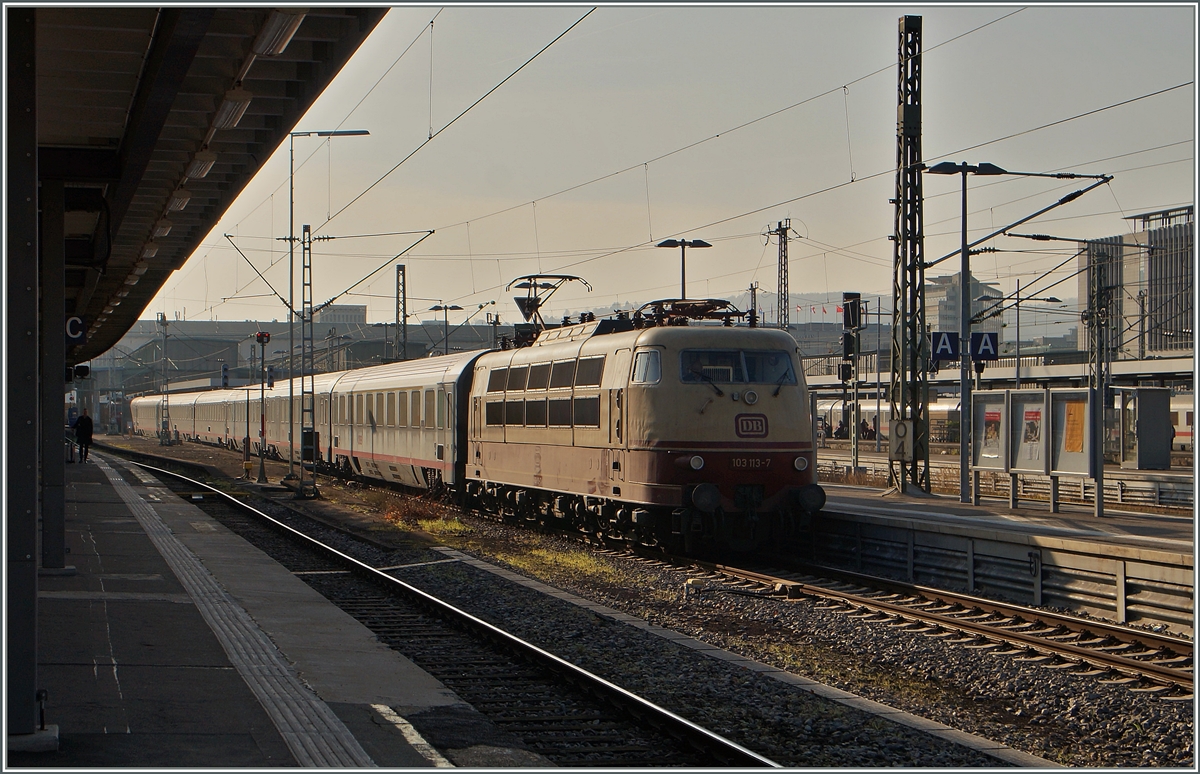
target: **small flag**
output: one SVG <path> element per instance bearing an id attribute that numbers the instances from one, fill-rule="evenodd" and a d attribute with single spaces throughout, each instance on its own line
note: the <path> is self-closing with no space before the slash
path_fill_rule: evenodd
<path id="1" fill-rule="evenodd" d="M 827 310 L 825 306 L 822 306 L 822 314 L 827 314 Z"/>
<path id="2" fill-rule="evenodd" d="M 843 311 L 843 307 L 839 305 L 840 306 L 836 306 L 836 312 L 838 313 L 842 313 Z"/>
<path id="3" fill-rule="evenodd" d="M 816 309 L 816 307 L 814 306 L 811 307 L 811 312 L 814 313 L 815 313 Z"/>

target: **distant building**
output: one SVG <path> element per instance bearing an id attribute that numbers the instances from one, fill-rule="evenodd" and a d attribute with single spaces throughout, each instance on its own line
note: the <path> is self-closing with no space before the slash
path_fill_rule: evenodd
<path id="1" fill-rule="evenodd" d="M 931 332 L 959 332 L 961 327 L 960 274 L 925 279 L 926 328 Z M 1005 295 L 995 282 L 982 282 L 971 276 L 970 287 L 971 311 L 972 316 L 978 315 L 991 307 Z M 1002 327 L 1003 323 L 1002 314 L 973 323 L 971 332 L 996 332 L 999 336 L 998 341 L 1003 341 Z M 981 298 L 996 300 L 977 301 Z"/>
<path id="2" fill-rule="evenodd" d="M 323 308 L 314 315 L 314 324 L 366 324 L 367 305 L 330 305 Z"/>
<path id="3" fill-rule="evenodd" d="M 1130 234 L 1081 243 L 1082 254 L 1079 259 L 1079 299 L 1086 310 L 1090 305 L 1092 268 L 1109 261 L 1107 275 L 1099 278 L 1110 289 L 1109 342 L 1113 357 L 1120 359 L 1139 359 L 1150 356 L 1176 355 L 1194 349 L 1194 205 L 1126 217 L 1139 230 Z M 1078 333 L 1079 350 L 1088 349 L 1088 326 L 1080 326 Z"/>

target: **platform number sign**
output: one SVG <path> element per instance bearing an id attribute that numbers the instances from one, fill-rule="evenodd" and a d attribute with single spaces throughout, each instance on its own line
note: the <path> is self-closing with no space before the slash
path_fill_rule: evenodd
<path id="1" fill-rule="evenodd" d="M 971 354 L 973 358 L 978 361 L 993 361 L 998 360 L 998 334 L 995 332 L 972 332 L 971 337 Z"/>
<path id="2" fill-rule="evenodd" d="M 959 337 L 958 332 L 933 332 L 931 339 L 931 359 L 937 361 L 951 361 L 958 360 L 960 356 Z"/>
<path id="3" fill-rule="evenodd" d="M 890 423 L 889 440 L 889 461 L 913 462 L 913 420 L 895 420 Z"/>
<path id="4" fill-rule="evenodd" d="M 81 345 L 86 343 L 86 337 L 87 327 L 83 317 L 74 315 L 66 317 L 66 340 L 67 346 Z"/>

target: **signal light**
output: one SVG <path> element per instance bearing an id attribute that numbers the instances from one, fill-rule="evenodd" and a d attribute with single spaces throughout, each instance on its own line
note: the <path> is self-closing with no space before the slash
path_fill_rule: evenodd
<path id="1" fill-rule="evenodd" d="M 256 333 L 255 338 L 257 343 L 264 345 L 270 342 L 270 332 L 261 331 Z"/>
<path id="2" fill-rule="evenodd" d="M 228 389 L 229 385 L 229 371 L 228 364 L 222 364 L 221 369 L 221 385 L 222 389 Z"/>

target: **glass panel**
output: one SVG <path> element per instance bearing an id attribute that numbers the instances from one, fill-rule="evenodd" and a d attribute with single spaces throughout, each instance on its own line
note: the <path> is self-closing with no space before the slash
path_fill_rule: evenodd
<path id="1" fill-rule="evenodd" d="M 507 382 L 507 390 L 512 391 L 524 391 L 529 370 L 528 366 L 522 366 L 518 367 L 509 368 Z"/>
<path id="2" fill-rule="evenodd" d="M 505 401 L 505 424 L 509 426 L 519 426 L 524 425 L 524 400 Z"/>
<path id="3" fill-rule="evenodd" d="M 397 415 L 396 422 L 397 426 L 403 427 L 408 425 L 408 401 L 405 392 L 399 392 L 397 398 Z"/>
<path id="4" fill-rule="evenodd" d="M 435 427 L 436 415 L 436 409 L 435 394 L 434 390 L 425 390 L 425 419 L 424 426 L 431 429 Z"/>
<path id="5" fill-rule="evenodd" d="M 576 363 L 575 359 L 568 361 L 562 361 L 554 363 L 549 386 L 553 388 L 569 387 L 573 385 Z"/>
<path id="6" fill-rule="evenodd" d="M 530 366 L 527 388 L 531 390 L 538 389 L 545 389 L 549 382 L 551 367 L 551 363 L 544 363 Z"/>
<path id="7" fill-rule="evenodd" d="M 569 427 L 571 424 L 571 399 L 557 399 L 548 401 L 548 418 L 550 426 L 564 426 Z"/>
<path id="8" fill-rule="evenodd" d="M 658 383 L 661 378 L 661 368 L 660 353 L 656 350 L 637 352 L 634 362 L 632 382 L 644 384 Z"/>
<path id="9" fill-rule="evenodd" d="M 364 412 L 364 396 L 361 394 L 355 395 L 354 414 L 351 424 L 360 424 L 363 422 Z"/>
<path id="10" fill-rule="evenodd" d="M 796 385 L 796 379 L 789 354 L 783 351 L 763 351 L 745 350 L 744 355 L 748 382 L 752 383 Z"/>
<path id="11" fill-rule="evenodd" d="M 507 382 L 507 368 L 493 370 L 489 375 L 488 392 L 499 392 L 504 390 Z"/>
<path id="12" fill-rule="evenodd" d="M 501 401 L 490 401 L 486 403 L 485 417 L 485 421 L 488 426 L 502 426 L 504 423 L 504 403 Z"/>
<path id="13" fill-rule="evenodd" d="M 547 399 L 538 399 L 525 401 L 525 425 L 530 426 L 545 427 L 547 424 Z"/>
<path id="14" fill-rule="evenodd" d="M 389 427 L 395 425 L 395 393 L 388 391 L 386 401 L 386 423 Z"/>
<path id="15" fill-rule="evenodd" d="M 681 352 L 681 380 L 686 383 L 707 382 L 731 383 L 744 381 L 741 365 L 741 352 L 736 350 L 686 350 Z"/>
<path id="16" fill-rule="evenodd" d="M 574 426 L 598 427 L 600 423 L 600 410 L 599 397 L 574 398 Z"/>
<path id="17" fill-rule="evenodd" d="M 420 391 L 413 391 L 409 394 L 411 398 L 410 403 L 411 407 L 410 414 L 410 423 L 412 427 L 420 427 L 421 405 L 421 395 Z"/>
<path id="18" fill-rule="evenodd" d="M 575 386 L 599 386 L 601 382 L 605 359 L 602 355 L 601 357 L 580 359 L 574 382 Z"/>
<path id="19" fill-rule="evenodd" d="M 438 389 L 437 412 L 437 427 L 442 430 L 445 427 L 446 413 L 446 391 Z"/>
<path id="20" fill-rule="evenodd" d="M 374 406 L 375 418 L 374 420 L 377 425 L 382 425 L 384 421 L 384 393 L 377 393 L 375 396 L 375 402 Z"/>

